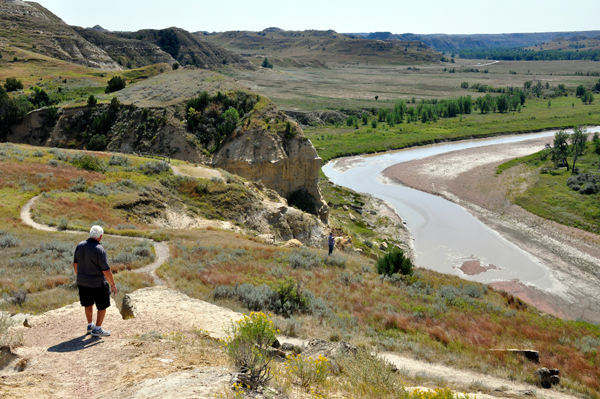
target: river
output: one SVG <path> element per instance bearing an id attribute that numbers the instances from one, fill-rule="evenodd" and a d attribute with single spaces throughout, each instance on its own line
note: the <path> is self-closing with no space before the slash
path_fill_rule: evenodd
<path id="1" fill-rule="evenodd" d="M 534 286 L 548 292 L 561 292 L 565 289 L 553 276 L 548 267 L 538 259 L 505 239 L 499 234 L 479 221 L 462 207 L 440 197 L 409 188 L 387 183 L 380 173 L 390 166 L 400 163 L 457 150 L 508 143 L 553 136 L 556 131 L 544 132 L 447 143 L 412 148 L 375 155 L 337 159 L 326 164 L 322 169 L 328 178 L 336 184 L 346 187 L 358 192 L 370 194 L 382 199 L 392 205 L 405 222 L 414 239 L 415 260 L 418 266 L 446 273 L 458 275 L 466 279 L 487 283 L 517 279 L 527 285 Z M 465 275 L 458 269 L 463 263 L 473 259 L 478 259 L 483 267 L 491 267 L 487 272 L 472 276 Z M 600 127 L 588 128 L 588 132 L 600 132 Z"/>

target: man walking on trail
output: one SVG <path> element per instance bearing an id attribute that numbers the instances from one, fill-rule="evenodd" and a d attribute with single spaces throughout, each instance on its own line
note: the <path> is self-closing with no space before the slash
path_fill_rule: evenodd
<path id="1" fill-rule="evenodd" d="M 333 236 L 333 232 L 330 232 L 330 234 L 328 237 L 328 241 L 329 251 L 328 255 L 329 257 L 332 253 L 335 243 L 335 237 Z"/>
<path id="2" fill-rule="evenodd" d="M 110 305 L 110 297 L 111 291 L 116 296 L 117 290 L 110 267 L 107 260 L 107 255 L 105 250 L 100 244 L 104 232 L 102 227 L 95 225 L 90 229 L 89 238 L 85 241 L 78 244 L 75 251 L 73 267 L 74 267 L 81 305 L 85 307 L 85 314 L 88 322 L 87 333 L 95 337 L 111 336 L 110 331 L 103 330 L 102 325 L 107 309 Z M 96 324 L 93 323 L 93 306 L 95 303 L 97 310 L 97 317 Z"/>

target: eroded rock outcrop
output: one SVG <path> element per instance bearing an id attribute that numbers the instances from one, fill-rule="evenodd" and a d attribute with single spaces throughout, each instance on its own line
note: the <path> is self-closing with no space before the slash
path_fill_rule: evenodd
<path id="1" fill-rule="evenodd" d="M 285 114 L 276 108 L 274 104 L 270 103 L 265 107 L 256 111 L 250 128 L 243 130 L 226 141 L 213 159 L 214 166 L 219 167 L 253 181 L 259 181 L 287 199 L 290 204 L 310 213 L 318 214 L 322 221 L 327 221 L 328 207 L 324 200 L 318 187 L 318 182 L 321 160 L 311 142 L 305 138 L 303 131 L 297 124 L 289 120 Z"/>

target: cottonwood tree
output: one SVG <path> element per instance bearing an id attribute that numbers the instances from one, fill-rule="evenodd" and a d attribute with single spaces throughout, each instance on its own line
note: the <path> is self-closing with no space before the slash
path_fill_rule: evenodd
<path id="1" fill-rule="evenodd" d="M 577 173 L 576 163 L 578 158 L 585 152 L 586 144 L 588 136 L 586 129 L 579 126 L 574 128 L 574 132 L 570 135 L 569 140 L 571 142 L 571 146 L 570 151 L 573 157 L 572 169 L 572 173 L 575 174 Z"/>
<path id="2" fill-rule="evenodd" d="M 566 132 L 561 130 L 555 134 L 552 150 L 552 160 L 557 166 L 561 164 L 569 170 L 569 166 L 567 158 L 569 154 L 568 138 L 569 136 Z"/>

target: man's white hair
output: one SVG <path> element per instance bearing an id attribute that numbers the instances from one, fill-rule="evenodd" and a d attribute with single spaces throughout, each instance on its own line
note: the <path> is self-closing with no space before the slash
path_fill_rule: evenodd
<path id="1" fill-rule="evenodd" d="M 104 235 L 103 234 L 104 232 L 102 227 L 97 225 L 93 225 L 95 226 L 92 226 L 89 233 L 89 237 L 92 238 L 97 239 Z"/>

